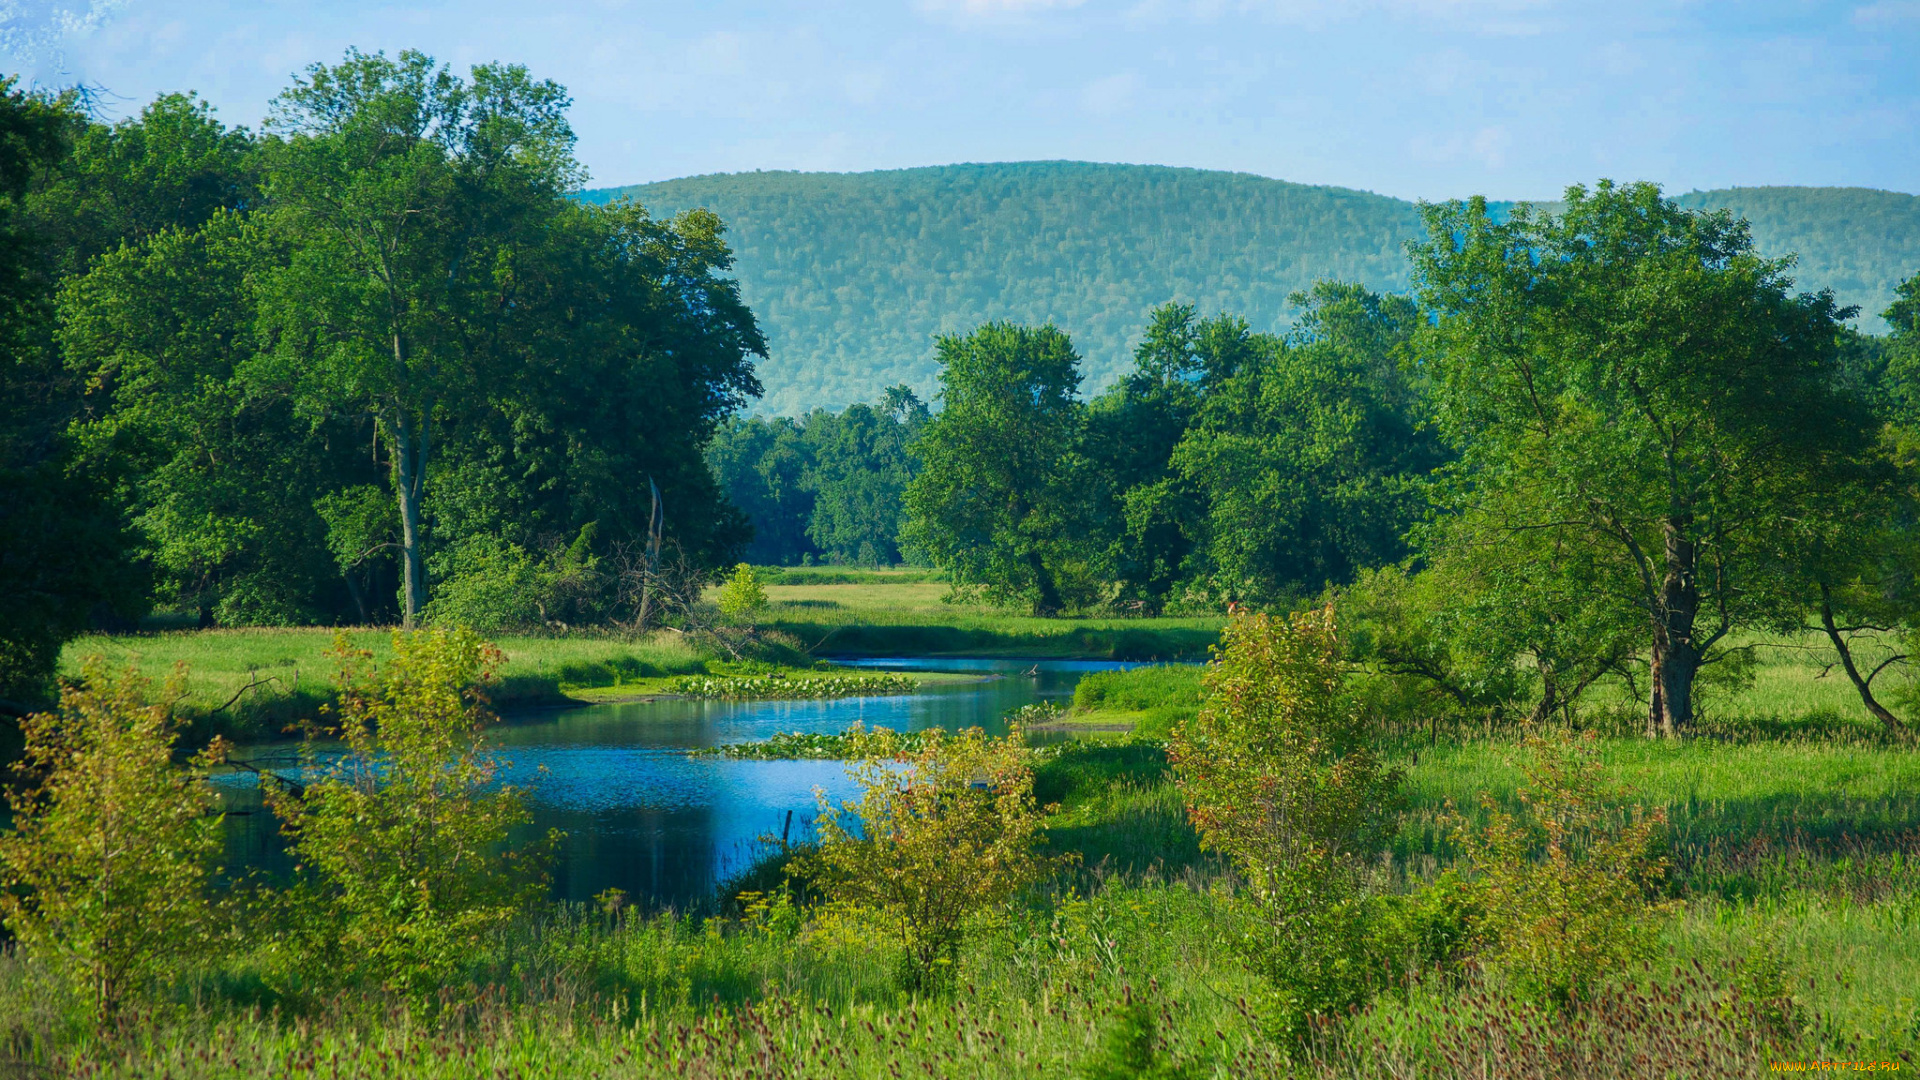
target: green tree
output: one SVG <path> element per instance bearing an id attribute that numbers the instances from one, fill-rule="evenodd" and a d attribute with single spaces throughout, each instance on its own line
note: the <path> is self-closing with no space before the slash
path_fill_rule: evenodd
<path id="1" fill-rule="evenodd" d="M 765 590 L 752 566 L 741 562 L 722 585 L 718 600 L 718 608 L 723 616 L 733 621 L 749 621 L 768 604 Z"/>
<path id="2" fill-rule="evenodd" d="M 144 542 L 162 602 L 200 611 L 203 624 L 298 624 L 329 618 L 340 572 L 328 548 L 329 528 L 315 506 L 327 493 L 380 478 L 364 452 L 372 425 L 359 415 L 301 417 L 288 397 L 250 376 L 258 351 L 248 278 L 262 263 L 256 237 L 243 218 L 223 211 L 196 230 L 171 229 L 101 256 L 62 290 L 60 339 L 70 369 L 85 375 L 90 389 L 75 433 L 93 458 L 120 463 L 125 475 L 120 498 Z"/>
<path id="3" fill-rule="evenodd" d="M 131 540 L 111 495 L 112 476 L 79 456 L 65 432 L 78 398 L 53 349 L 52 294 L 58 271 L 57 254 L 33 223 L 25 202 L 32 187 L 67 158 L 76 118 L 66 104 L 16 89 L 12 79 L 0 80 L 0 712 L 22 715 L 47 696 L 60 647 L 102 610 L 136 610 L 145 585 L 139 563 L 127 555 Z"/>
<path id="4" fill-rule="evenodd" d="M 815 503 L 814 491 L 806 482 L 812 450 L 805 428 L 790 418 L 753 416 L 734 419 L 720 427 L 706 447 L 705 458 L 722 493 L 749 523 L 753 534 L 744 549 L 746 559 L 764 565 L 797 565 L 820 552 L 807 534 Z"/>
<path id="5" fill-rule="evenodd" d="M 1043 816 L 1034 798 L 1030 753 L 1016 736 L 992 740 L 975 727 L 951 736 L 930 728 L 913 752 L 896 755 L 885 742 L 871 755 L 848 766 L 861 796 L 837 807 L 820 795 L 819 848 L 798 867 L 833 895 L 879 909 L 892 919 L 903 950 L 903 981 L 910 990 L 933 989 L 957 956 L 971 918 L 1008 900 L 1022 889 L 1045 879 L 1059 863 L 1042 854 Z"/>
<path id="6" fill-rule="evenodd" d="M 268 128 L 280 137 L 268 146 L 268 227 L 287 250 L 284 264 L 263 275 L 259 323 L 285 382 L 314 414 L 353 408 L 372 418 L 389 454 L 400 525 L 403 616 L 409 626 L 427 602 L 425 494 L 436 426 L 460 415 L 503 382 L 496 329 L 521 249 L 536 245 L 578 177 L 561 87 L 532 80 L 522 67 L 476 66 L 464 82 L 419 52 L 404 52 L 396 59 L 355 52 L 337 66 L 316 65 L 274 102 Z"/>
<path id="7" fill-rule="evenodd" d="M 80 681 L 63 689 L 57 710 L 25 718 L 22 776 L 32 781 L 6 792 L 14 828 L 0 835 L 0 921 L 35 956 L 71 982 L 99 1018 L 110 1019 L 154 978 L 179 974 L 180 965 L 204 956 L 211 930 L 207 885 L 223 840 L 217 795 L 203 781 L 223 752 L 218 740 L 182 768 L 172 761 L 180 725 L 171 706 L 182 690 L 177 675 L 158 702 L 151 700 L 152 686 L 134 671 L 115 676 L 98 657 L 88 660 Z"/>
<path id="8" fill-rule="evenodd" d="M 891 565 L 901 560 L 899 541 L 905 491 L 919 467 L 911 446 L 930 417 L 926 407 L 906 386 L 890 387 L 878 408 L 856 403 L 837 415 L 815 413 L 805 427 L 813 461 L 804 478 L 814 497 L 806 534 L 832 562 L 867 565 Z"/>
<path id="9" fill-rule="evenodd" d="M 508 848 L 509 831 L 530 820 L 520 791 L 497 784 L 498 763 L 486 752 L 484 730 L 493 719 L 482 695 L 500 660 L 499 651 L 470 631 L 436 629 L 394 636 L 392 659 L 376 667 L 370 653 L 336 639 L 333 655 L 340 661 L 338 721 L 311 733 L 343 744 L 346 753 L 334 763 L 322 765 L 309 741 L 307 768 L 321 777 L 302 788 L 271 788 L 268 800 L 309 880 L 288 898 L 309 974 L 325 977 L 369 976 L 395 992 L 421 997 L 431 992 L 469 960 L 479 943 L 541 892 L 545 881 L 537 857 Z"/>
<path id="10" fill-rule="evenodd" d="M 1095 518 L 1107 547 L 1102 562 L 1118 588 L 1118 600 L 1152 614 L 1161 611 L 1179 586 L 1200 573 L 1196 549 L 1197 523 L 1205 514 L 1205 497 L 1173 464 L 1173 456 L 1211 393 L 1272 348 L 1273 338 L 1252 333 L 1245 320 L 1227 314 L 1201 320 L 1192 305 L 1167 304 L 1155 309 L 1135 354 L 1134 369 L 1088 408 L 1085 454 L 1096 466 L 1102 510 Z"/>
<path id="11" fill-rule="evenodd" d="M 1260 613 L 1231 619 L 1205 677 L 1206 701 L 1197 719 L 1176 726 L 1168 757 L 1204 847 L 1227 855 L 1244 883 L 1247 962 L 1274 986 L 1277 1021 L 1292 1034 L 1302 1033 L 1311 1018 L 1335 1014 L 1365 999 L 1372 975 L 1366 952 L 1368 909 L 1362 874 L 1401 777 L 1371 746 L 1365 719 L 1344 692 L 1346 665 L 1330 608 L 1277 619 Z"/>
<path id="12" fill-rule="evenodd" d="M 190 94 L 161 94 L 136 116 L 111 125 L 88 122 L 76 114 L 71 156 L 38 185 L 28 200 L 29 213 L 49 246 L 57 275 L 70 278 L 86 272 L 92 261 L 125 245 L 140 245 L 169 229 L 191 231 L 220 213 L 241 211 L 259 201 L 258 159 L 253 138 L 246 129 L 221 125 L 210 106 Z"/>
<path id="13" fill-rule="evenodd" d="M 1438 444 L 1420 424 L 1421 400 L 1401 371 L 1419 313 L 1406 298 L 1377 296 L 1358 286 L 1323 283 L 1294 298 L 1305 310 L 1286 340 L 1254 341 L 1250 358 L 1209 393 L 1172 456 L 1172 466 L 1200 496 L 1206 512 L 1193 524 L 1206 575 L 1217 592 L 1234 599 L 1270 599 L 1316 593 L 1329 583 L 1349 583 L 1359 569 L 1395 562 L 1406 553 L 1403 535 L 1425 511 L 1427 474 L 1443 459 Z"/>
<path id="14" fill-rule="evenodd" d="M 1089 540 L 1081 516 L 1088 502 L 1077 453 L 1082 425 L 1077 357 L 1067 336 L 1051 325 L 1035 328 L 990 322 L 965 335 L 940 337 L 942 411 L 928 422 L 915 446 L 924 465 L 907 489 L 905 542 L 950 572 L 957 590 L 978 589 L 996 603 L 1026 602 L 1035 615 L 1056 615 L 1069 600 L 1087 601 Z"/>
<path id="15" fill-rule="evenodd" d="M 1500 221 L 1482 200 L 1427 207 L 1428 239 L 1412 248 L 1421 301 L 1437 318 L 1428 342 L 1441 426 L 1463 454 L 1457 508 L 1508 532 L 1557 532 L 1569 547 L 1593 547 L 1591 591 L 1610 593 L 1634 612 L 1651 643 L 1650 731 L 1683 732 L 1693 720 L 1693 684 L 1703 662 L 1738 628 L 1791 623 L 1791 583 L 1776 571 L 1776 525 L 1804 510 L 1808 497 L 1859 460 L 1869 437 L 1866 410 L 1842 388 L 1836 356 L 1840 310 L 1830 294 L 1794 294 L 1787 261 L 1759 258 L 1744 224 L 1727 214 L 1684 211 L 1650 184 L 1570 188 L 1559 215 L 1521 207 Z"/>

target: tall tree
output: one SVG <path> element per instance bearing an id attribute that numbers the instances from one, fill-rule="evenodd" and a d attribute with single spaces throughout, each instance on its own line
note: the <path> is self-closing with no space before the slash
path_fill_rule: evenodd
<path id="1" fill-rule="evenodd" d="M 1593 589 L 1610 591 L 1636 611 L 1651 645 L 1649 732 L 1683 732 L 1694 718 L 1694 682 L 1702 665 L 1737 628 L 1791 624 L 1796 613 L 1792 586 L 1775 568 L 1776 525 L 1803 510 L 1811 493 L 1846 473 L 1870 440 L 1868 413 L 1840 380 L 1836 344 L 1842 311 L 1829 294 L 1795 294 L 1789 261 L 1760 258 L 1744 223 L 1727 214 L 1686 212 L 1650 184 L 1602 184 L 1570 188 L 1559 215 L 1522 207 L 1500 221 L 1481 199 L 1424 208 L 1429 238 L 1412 248 L 1419 298 L 1436 319 L 1428 343 L 1441 424 L 1462 454 L 1461 509 L 1513 534 L 1548 533 L 1595 550 Z"/>
<path id="2" fill-rule="evenodd" d="M 959 590 L 977 589 L 995 603 L 1025 602 L 1036 615 L 1056 615 L 1069 598 L 1084 602 L 1090 544 L 1082 518 L 1089 502 L 1077 453 L 1083 419 L 1076 395 L 1080 382 L 1079 359 L 1066 334 L 1054 327 L 988 323 L 963 336 L 949 334 L 938 339 L 942 411 L 929 422 L 915 445 L 924 469 L 907 488 L 905 541 L 948 570 Z"/>
<path id="3" fill-rule="evenodd" d="M 465 82 L 417 51 L 392 58 L 355 52 L 337 66 L 316 65 L 275 101 L 268 126 L 279 138 L 269 146 L 269 226 L 290 245 L 286 263 L 267 276 L 260 319 L 285 383 L 317 414 L 352 407 L 372 417 L 389 452 L 400 524 L 404 619 L 410 625 L 427 602 L 424 504 L 435 429 L 502 382 L 483 327 L 507 303 L 516 256 L 561 209 L 558 198 L 578 180 L 562 88 L 531 79 L 523 67 L 477 66 Z"/>
<path id="4" fill-rule="evenodd" d="M 65 430 L 75 407 L 52 344 L 52 293 L 58 271 L 56 259 L 24 207 L 29 190 L 66 159 L 77 120 L 64 103 L 21 91 L 7 78 L 0 81 L 0 712 L 21 713 L 47 692 L 61 644 L 85 628 L 98 607 L 133 606 L 143 585 L 137 564 L 125 556 L 129 538 L 110 496 L 109 479 L 77 457 Z"/>
<path id="5" fill-rule="evenodd" d="M 899 538 L 905 490 L 918 468 L 911 446 L 930 416 L 926 406 L 904 385 L 888 389 L 878 408 L 858 403 L 817 426 L 811 418 L 807 427 L 814 462 L 805 479 L 815 496 L 806 534 L 833 562 L 869 565 L 891 565 L 901 560 Z"/>
<path id="6" fill-rule="evenodd" d="M 1193 305 L 1167 304 L 1155 309 L 1135 354 L 1134 368 L 1114 388 L 1096 399 L 1088 410 L 1084 452 L 1097 465 L 1101 511 L 1096 517 L 1106 546 L 1102 562 L 1118 588 L 1118 601 L 1149 613 L 1158 613 L 1178 586 L 1197 573 L 1194 524 L 1206 513 L 1203 496 L 1173 465 L 1173 455 L 1209 397 L 1221 384 L 1271 349 L 1272 338 L 1252 333 L 1246 321 L 1230 314 L 1201 319 Z"/>
<path id="7" fill-rule="evenodd" d="M 1357 285 L 1324 282 L 1293 300 L 1305 310 L 1285 340 L 1256 337 L 1248 342 L 1249 358 L 1208 393 L 1171 457 L 1172 468 L 1198 493 L 1206 510 L 1191 525 L 1200 557 L 1199 570 L 1216 592 L 1235 599 L 1270 600 L 1315 593 L 1326 585 L 1350 582 L 1358 570 L 1395 562 L 1405 554 L 1404 533 L 1424 513 L 1426 475 L 1444 458 L 1436 439 L 1421 426 L 1420 399 L 1401 368 L 1419 313 L 1407 298 L 1378 296 Z"/>

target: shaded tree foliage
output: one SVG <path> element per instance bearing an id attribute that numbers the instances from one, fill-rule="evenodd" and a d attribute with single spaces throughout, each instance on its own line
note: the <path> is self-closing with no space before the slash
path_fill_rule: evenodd
<path id="1" fill-rule="evenodd" d="M 1778 526 L 1859 461 L 1870 437 L 1868 411 L 1838 376 L 1838 321 L 1847 315 L 1829 293 L 1795 294 L 1787 261 L 1758 257 L 1745 224 L 1726 214 L 1684 211 L 1649 184 L 1570 188 L 1560 215 L 1521 209 L 1499 221 L 1480 200 L 1428 208 L 1429 239 L 1412 249 L 1421 298 L 1438 319 L 1430 338 L 1440 424 L 1463 454 L 1454 510 L 1510 535 L 1556 533 L 1569 547 L 1594 549 L 1585 593 L 1600 602 L 1621 601 L 1635 611 L 1651 647 L 1651 729 L 1684 731 L 1693 719 L 1693 685 L 1701 667 L 1736 629 L 1793 622 L 1792 590 L 1777 569 Z"/>
<path id="2" fill-rule="evenodd" d="M 1078 357 L 1066 335 L 1055 328 L 989 323 L 965 335 L 940 339 L 942 411 L 928 423 L 916 445 L 924 465 L 907 490 L 905 540 L 951 574 L 957 592 L 976 591 L 996 603 L 1023 603 L 1037 615 L 1050 615 L 1089 599 L 1091 543 L 1083 522 L 1091 470 L 1078 453 L 1083 415 L 1076 397 L 1080 380 Z"/>
<path id="3" fill-rule="evenodd" d="M 900 539 L 903 493 L 919 465 L 912 444 L 929 417 L 926 405 L 906 386 L 895 386 L 874 405 L 857 404 L 837 414 L 820 408 L 800 418 L 739 417 L 720 429 L 705 452 L 718 483 L 751 524 L 754 534 L 745 551 L 750 561 L 764 565 L 792 565 L 815 559 L 838 564 L 891 565 L 904 560 Z"/>

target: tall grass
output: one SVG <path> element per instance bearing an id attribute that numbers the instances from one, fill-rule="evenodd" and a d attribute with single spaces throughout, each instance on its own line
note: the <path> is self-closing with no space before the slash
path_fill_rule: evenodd
<path id="1" fill-rule="evenodd" d="M 1136 736 L 1166 738 L 1176 724 L 1197 715 L 1202 699 L 1204 670 L 1196 665 L 1158 665 L 1121 671 L 1097 672 L 1083 677 L 1075 687 L 1072 710 L 1083 718 L 1133 723 Z"/>

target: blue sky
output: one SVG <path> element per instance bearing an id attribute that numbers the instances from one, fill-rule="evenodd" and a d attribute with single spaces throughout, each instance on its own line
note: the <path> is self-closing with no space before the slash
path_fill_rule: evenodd
<path id="1" fill-rule="evenodd" d="M 1920 0 L 1689 2 L 1501 0 L 872 0 L 845 3 L 651 2 L 544 0 L 372 3 L 349 0 L 16 0 L 0 7 L 6 66 L 45 86 L 83 81 L 110 90 L 122 116 L 159 91 L 196 89 L 231 123 L 257 124 L 269 99 L 309 62 L 337 59 L 344 49 L 422 49 L 457 66 L 496 59 L 520 62 L 573 91 L 580 155 L 599 186 L 750 169 L 861 170 L 972 161 L 1056 158 L 1216 167 L 1410 197 L 1547 197 L 1579 179 L 1656 179 L 1672 190 L 1766 184 L 1857 185 L 1920 193 Z"/>

